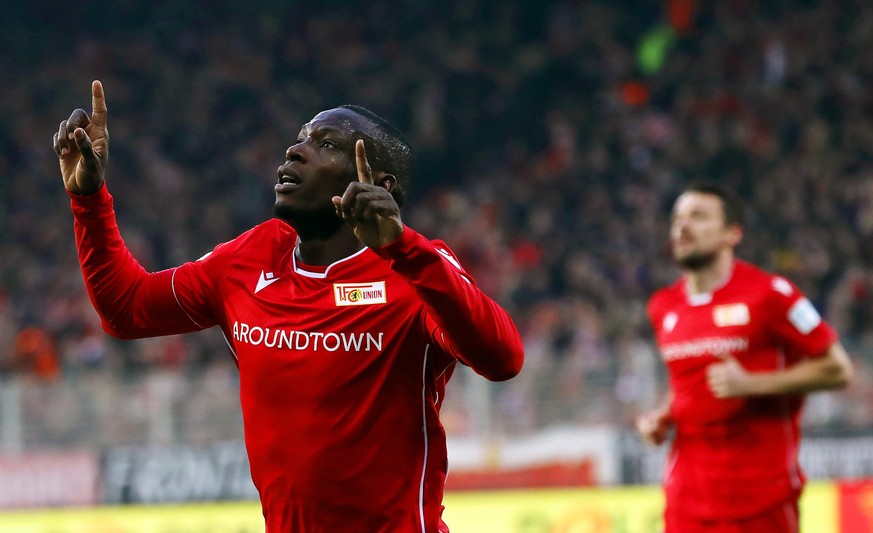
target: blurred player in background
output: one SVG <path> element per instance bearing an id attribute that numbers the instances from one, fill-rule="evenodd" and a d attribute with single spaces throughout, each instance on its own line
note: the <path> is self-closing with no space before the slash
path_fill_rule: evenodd
<path id="1" fill-rule="evenodd" d="M 715 184 L 701 184 L 689 187 L 675 200 L 670 231 L 671 253 L 685 274 L 674 284 L 653 294 L 647 310 L 669 378 L 669 390 L 661 406 L 637 419 L 637 429 L 646 441 L 657 446 L 666 440 L 671 426 L 676 430 L 665 473 L 666 533 L 727 532 L 796 533 L 798 529 L 798 502 L 805 479 L 798 463 L 799 421 L 805 392 L 846 387 L 852 375 L 852 364 L 834 331 L 820 316 L 808 299 L 789 281 L 735 258 L 734 250 L 743 237 L 743 205 L 735 194 Z"/>
<path id="2" fill-rule="evenodd" d="M 199 260 L 157 273 L 148 273 L 129 252 L 118 231 L 111 197 L 104 183 L 108 152 L 107 110 L 102 84 L 92 83 L 92 115 L 78 108 L 61 124 L 53 142 L 73 210 L 78 253 L 88 292 L 109 334 L 126 339 L 191 332 L 218 325 L 238 365 L 246 447 L 269 533 L 343 532 L 430 533 L 449 531 L 440 518 L 447 461 L 445 434 L 438 415 L 446 385 L 458 360 L 490 380 L 508 380 L 520 371 L 524 355 L 520 336 L 508 313 L 481 292 L 444 243 L 426 239 L 402 223 L 399 208 L 412 173 L 413 154 L 400 131 L 360 106 L 345 106 L 321 112 L 303 126 L 278 169 L 274 218 L 217 247 Z"/>

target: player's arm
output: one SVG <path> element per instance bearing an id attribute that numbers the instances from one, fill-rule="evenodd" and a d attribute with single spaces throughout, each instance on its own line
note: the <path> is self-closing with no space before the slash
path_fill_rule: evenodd
<path id="1" fill-rule="evenodd" d="M 402 275 L 412 286 L 425 306 L 425 326 L 437 343 L 479 374 L 494 382 L 513 378 L 521 370 L 524 354 L 521 337 L 509 314 L 499 305 L 481 291 L 459 265 L 456 259 L 447 248 L 438 248 L 430 241 L 407 226 L 398 240 L 374 251 L 390 261 L 392 269 Z"/>
<path id="2" fill-rule="evenodd" d="M 666 392 L 658 405 L 651 410 L 637 417 L 635 424 L 638 433 L 647 443 L 657 446 L 665 442 L 674 423 L 672 416 L 672 409 L 674 397 L 673 389 L 668 380 Z M 649 321 L 657 335 L 664 322 L 661 301 L 663 293 L 658 293 L 649 300 L 646 307 L 646 311 Z"/>
<path id="3" fill-rule="evenodd" d="M 707 378 L 710 388 L 715 396 L 721 398 L 762 395 L 800 393 L 843 388 L 848 385 L 853 374 L 852 363 L 846 351 L 840 342 L 833 342 L 822 356 L 804 359 L 794 365 L 782 370 L 767 372 L 747 372 L 732 356 L 727 356 L 720 362 L 709 366 Z"/>
<path id="4" fill-rule="evenodd" d="M 636 428 L 643 440 L 650 444 L 657 446 L 663 443 L 667 439 L 669 432 L 673 425 L 673 420 L 671 414 L 673 395 L 672 389 L 669 389 L 657 407 L 639 416 L 636 420 Z"/>
<path id="5" fill-rule="evenodd" d="M 174 271 L 148 273 L 133 257 L 120 236 L 112 205 L 112 199 L 104 186 L 109 142 L 107 123 L 107 109 L 102 84 L 95 80 L 92 84 L 92 116 L 80 109 L 75 110 L 67 120 L 63 121 L 53 139 L 53 147 L 58 157 L 64 185 L 71 198 L 77 247 L 81 268 L 90 299 L 101 317 L 104 329 L 112 335 L 121 338 L 132 338 L 171 334 L 202 329 L 205 325 L 195 323 L 181 307 L 174 295 L 173 284 Z"/>
<path id="6" fill-rule="evenodd" d="M 426 326 L 437 343 L 482 376 L 495 381 L 509 380 L 520 372 L 523 362 L 523 346 L 519 332 L 507 312 L 482 292 L 463 271 L 448 250 L 438 251 L 431 242 L 402 223 L 399 207 L 384 184 L 384 175 L 378 186 L 374 182 L 373 173 L 367 161 L 364 142 L 360 139 L 354 147 L 359 180 L 350 184 L 342 197 L 334 197 L 333 201 L 338 215 L 351 227 L 360 241 L 391 262 L 391 267 L 412 285 L 426 308 Z"/>
<path id="7" fill-rule="evenodd" d="M 852 364 L 836 333 L 831 326 L 824 321 L 813 305 L 796 286 L 786 279 L 777 276 L 772 278 L 766 296 L 764 314 L 769 335 L 794 353 L 806 354 L 805 358 L 795 364 L 780 370 L 766 372 L 760 371 L 748 372 L 730 355 L 722 356 L 723 360 L 709 366 L 707 376 L 710 388 L 716 397 L 729 397 L 814 392 L 818 390 L 839 389 L 847 386 L 853 374 Z"/>

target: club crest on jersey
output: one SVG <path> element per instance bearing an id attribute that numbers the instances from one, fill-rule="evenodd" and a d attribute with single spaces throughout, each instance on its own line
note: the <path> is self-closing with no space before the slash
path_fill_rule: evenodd
<path id="1" fill-rule="evenodd" d="M 747 325 L 750 321 L 750 314 L 748 306 L 742 302 L 737 304 L 719 305 L 714 307 L 713 312 L 713 320 L 716 326 L 721 327 Z"/>
<path id="2" fill-rule="evenodd" d="M 333 285 L 334 289 L 335 303 L 338 306 L 348 306 L 365 305 L 382 304 L 387 302 L 386 296 L 385 281 L 377 281 L 379 282 L 361 283 L 338 283 Z"/>

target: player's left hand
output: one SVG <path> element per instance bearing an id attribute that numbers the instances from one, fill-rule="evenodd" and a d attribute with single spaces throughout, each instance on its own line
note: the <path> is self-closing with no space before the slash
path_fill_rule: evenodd
<path id="1" fill-rule="evenodd" d="M 398 238 L 403 231 L 403 224 L 400 217 L 400 208 L 388 189 L 384 186 L 375 184 L 372 170 L 367 159 L 364 143 L 360 138 L 355 144 L 355 155 L 358 177 L 358 181 L 350 183 L 342 197 L 334 196 L 332 200 L 338 216 L 351 226 L 358 239 L 368 247 L 377 248 L 389 244 Z"/>
<path id="2" fill-rule="evenodd" d="M 749 387 L 750 379 L 749 374 L 731 354 L 724 354 L 720 356 L 721 360 L 710 365 L 707 369 L 707 379 L 708 385 L 711 391 L 716 398 L 731 398 L 745 396 L 752 394 Z"/>

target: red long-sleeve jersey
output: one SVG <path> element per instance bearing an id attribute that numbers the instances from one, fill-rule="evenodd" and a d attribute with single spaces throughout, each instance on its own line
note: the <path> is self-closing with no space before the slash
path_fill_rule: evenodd
<path id="1" fill-rule="evenodd" d="M 240 398 L 252 478 L 259 492 L 268 533 L 416 532 L 429 533 L 449 531 L 440 518 L 447 461 L 445 434 L 438 415 L 445 388 L 458 360 L 492 380 L 508 379 L 519 371 L 524 357 L 520 336 L 507 312 L 480 291 L 443 242 L 427 240 L 407 226 L 398 241 L 376 250 L 366 248 L 325 268 L 303 266 L 295 260 L 296 231 L 274 218 L 223 244 L 199 260 L 157 273 L 147 273 L 127 249 L 118 230 L 110 195 L 105 187 L 91 196 L 71 196 L 77 246 L 87 290 L 107 332 L 119 338 L 137 338 L 194 331 L 220 326 L 240 372 Z"/>
<path id="2" fill-rule="evenodd" d="M 666 366 L 673 395 L 671 414 L 676 426 L 676 434 L 668 462 L 665 483 L 667 506 L 681 514 L 711 519 L 737 518 L 755 515 L 801 491 L 805 478 L 798 463 L 799 423 L 804 394 L 771 395 L 722 399 L 714 397 L 707 383 L 707 367 L 729 353 L 746 369 L 752 371 L 774 371 L 794 365 L 804 358 L 822 357 L 837 339 L 835 331 L 823 320 L 810 302 L 796 286 L 784 278 L 772 275 L 748 263 L 736 260 L 728 283 L 711 293 L 690 296 L 683 279 L 653 294 L 647 310 Z"/>

